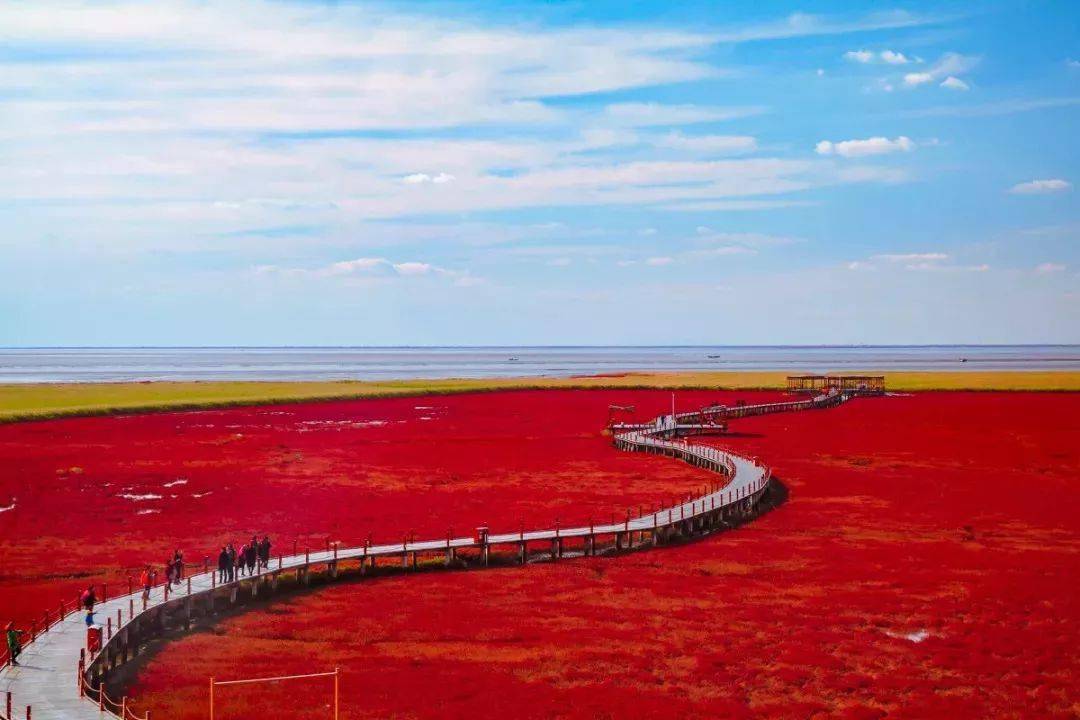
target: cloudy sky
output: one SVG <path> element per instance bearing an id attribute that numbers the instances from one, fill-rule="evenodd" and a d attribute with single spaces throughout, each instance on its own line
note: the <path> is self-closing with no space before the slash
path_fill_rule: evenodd
<path id="1" fill-rule="evenodd" d="M 247 2 L 61 3 L 39 0 L 0 5 L 0 345 L 565 344 L 1080 342 L 1080 4 L 1074 2 L 914 3 L 905 4 L 684 2 L 462 3 Z"/>

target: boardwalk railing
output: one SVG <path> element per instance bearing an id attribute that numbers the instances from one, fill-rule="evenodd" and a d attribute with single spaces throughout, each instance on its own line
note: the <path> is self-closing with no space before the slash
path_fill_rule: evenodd
<path id="1" fill-rule="evenodd" d="M 78 604 L 61 603 L 31 626 L 26 645 L 29 655 L 42 646 L 34 667 L 52 674 L 23 679 L 24 668 L 0 667 L 0 678 L 9 698 L 4 720 L 11 720 L 11 692 L 26 689 L 26 699 L 39 703 L 39 718 L 92 718 L 106 712 L 124 720 L 148 720 L 149 712 L 137 715 L 127 697 L 112 698 L 105 688 L 111 672 L 137 655 L 149 640 L 159 636 L 172 624 L 189 628 L 196 614 L 212 615 L 218 603 L 233 605 L 242 591 L 254 598 L 262 592 L 275 592 L 282 576 L 295 574 L 297 583 L 310 584 L 314 572 L 336 579 L 348 562 L 362 575 L 387 561 L 403 570 L 416 569 L 419 556 L 438 557 L 448 566 L 466 561 L 488 566 L 493 548 L 509 548 L 516 561 L 557 560 L 565 555 L 567 541 L 580 544 L 579 555 L 586 556 L 666 543 L 675 538 L 711 532 L 752 516 L 758 503 L 771 484 L 771 470 L 756 460 L 717 448 L 688 442 L 684 435 L 703 432 L 720 413 L 728 418 L 833 407 L 849 398 L 837 394 L 805 400 L 731 407 L 715 406 L 692 412 L 661 416 L 651 423 L 612 425 L 612 442 L 619 450 L 672 456 L 717 474 L 721 479 L 684 501 L 609 523 L 494 534 L 480 527 L 474 535 L 421 540 L 404 537 L 401 542 L 375 545 L 369 540 L 353 548 L 327 543 L 327 549 L 279 556 L 266 567 L 259 565 L 255 574 L 220 583 L 206 562 L 193 566 L 203 569 L 177 585 L 157 584 L 145 595 L 128 583 L 127 593 L 109 598 L 103 586 L 101 602 L 95 606 L 95 619 L 104 619 L 99 648 L 86 647 L 87 635 Z M 607 550 L 597 547 L 602 540 L 609 543 Z M 537 543 L 546 547 L 536 552 Z"/>

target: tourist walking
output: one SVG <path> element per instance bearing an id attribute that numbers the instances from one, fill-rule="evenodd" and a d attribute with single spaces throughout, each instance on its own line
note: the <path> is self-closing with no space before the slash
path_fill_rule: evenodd
<path id="1" fill-rule="evenodd" d="M 80 600 L 81 604 L 88 612 L 92 612 L 93 608 L 97 601 L 93 585 L 89 585 L 85 591 L 81 594 Z"/>
<path id="2" fill-rule="evenodd" d="M 149 601 L 150 594 L 154 579 L 153 571 L 151 569 L 150 565 L 146 565 L 140 576 L 140 583 L 143 588 L 143 593 L 142 598 L 144 602 Z"/>
<path id="3" fill-rule="evenodd" d="M 236 576 L 235 572 L 236 564 L 237 552 L 232 542 L 227 544 L 227 550 L 229 557 L 229 582 L 235 580 Z"/>
<path id="4" fill-rule="evenodd" d="M 178 585 L 182 581 L 184 574 L 184 566 L 183 553 L 178 547 L 174 553 L 174 569 L 175 581 Z"/>
<path id="5" fill-rule="evenodd" d="M 21 637 L 25 631 L 15 629 L 13 622 L 9 622 L 6 627 L 6 639 L 10 664 L 14 666 L 18 666 L 17 658 L 21 652 L 22 648 L 21 643 Z"/>
<path id="6" fill-rule="evenodd" d="M 227 547 L 223 545 L 218 557 L 218 582 L 223 583 L 227 582 L 229 579 L 231 563 Z"/>
<path id="7" fill-rule="evenodd" d="M 268 569 L 270 559 L 271 545 L 269 538 L 265 534 L 259 545 L 259 558 L 263 569 Z"/>
<path id="8" fill-rule="evenodd" d="M 238 576 L 242 576 L 244 573 L 246 564 L 247 544 L 241 546 L 237 552 L 235 560 L 235 565 Z"/>
<path id="9" fill-rule="evenodd" d="M 247 565 L 248 574 L 251 575 L 255 574 L 257 560 L 257 547 L 258 543 L 257 539 L 254 535 L 251 541 L 247 547 L 245 556 Z"/>

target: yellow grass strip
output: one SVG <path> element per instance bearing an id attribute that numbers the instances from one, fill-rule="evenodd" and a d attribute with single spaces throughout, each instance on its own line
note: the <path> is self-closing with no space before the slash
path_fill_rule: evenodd
<path id="1" fill-rule="evenodd" d="M 787 372 L 673 372 L 649 374 L 642 373 L 564 378 L 505 378 L 379 381 L 278 382 L 168 382 L 32 384 L 0 384 L 0 422 L 68 416 L 201 408 L 270 403 L 520 389 L 579 388 L 763 389 L 784 388 Z M 1080 391 L 1080 372 L 1015 372 L 906 372 L 886 373 L 887 389 L 899 391 L 930 390 L 1003 390 Z"/>

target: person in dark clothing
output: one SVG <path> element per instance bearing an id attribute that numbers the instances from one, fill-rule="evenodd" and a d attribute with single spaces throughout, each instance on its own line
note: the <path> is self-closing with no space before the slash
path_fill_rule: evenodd
<path id="1" fill-rule="evenodd" d="M 245 570 L 246 565 L 247 545 L 245 544 L 239 548 L 235 561 L 235 565 L 238 575 L 243 575 Z"/>
<path id="2" fill-rule="evenodd" d="M 262 565 L 264 569 L 268 569 L 269 563 L 270 562 L 271 544 L 268 536 L 264 536 L 259 546 L 259 553 Z"/>
<path id="3" fill-rule="evenodd" d="M 81 594 L 80 601 L 83 607 L 90 613 L 97 601 L 93 585 L 91 585 Z"/>
<path id="4" fill-rule="evenodd" d="M 226 548 L 229 556 L 229 582 L 233 581 L 236 577 L 235 573 L 237 552 L 231 541 Z"/>
<path id="5" fill-rule="evenodd" d="M 175 581 L 178 585 L 183 578 L 184 572 L 184 563 L 182 551 L 179 548 L 174 551 L 174 571 Z"/>
<path id="6" fill-rule="evenodd" d="M 230 573 L 230 559 L 227 547 L 223 545 L 218 557 L 218 582 L 224 583 L 228 581 Z"/>
<path id="7" fill-rule="evenodd" d="M 254 575 L 255 573 L 257 557 L 257 539 L 253 538 L 251 543 L 247 546 L 246 553 L 246 558 L 247 570 L 249 575 Z"/>
<path id="8" fill-rule="evenodd" d="M 13 622 L 9 622 L 6 627 L 6 639 L 8 650 L 10 664 L 14 666 L 18 666 L 17 657 L 22 652 L 21 637 L 25 631 L 15 629 Z"/>
<path id="9" fill-rule="evenodd" d="M 169 558 L 166 562 L 165 567 L 165 575 L 167 584 L 171 586 L 175 581 L 175 565 L 173 559 Z"/>

